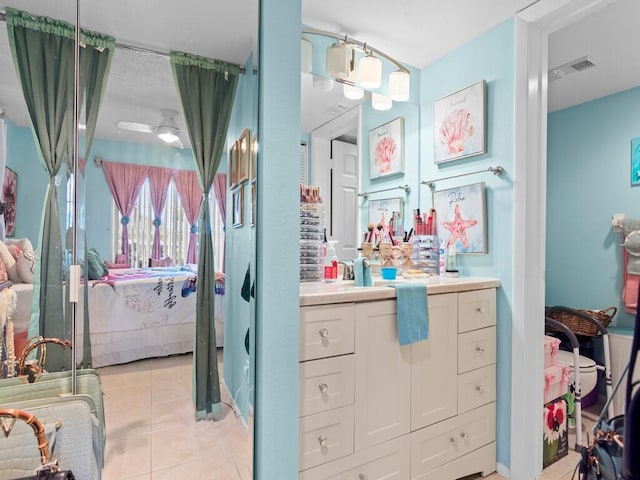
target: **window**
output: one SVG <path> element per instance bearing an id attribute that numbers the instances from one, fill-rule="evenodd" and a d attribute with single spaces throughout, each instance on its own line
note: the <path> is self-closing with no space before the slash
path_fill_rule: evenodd
<path id="1" fill-rule="evenodd" d="M 160 232 L 161 258 L 170 257 L 175 265 L 181 265 L 185 263 L 189 237 L 190 226 L 187 221 L 175 184 L 172 180 L 169 185 L 165 207 L 161 219 Z M 151 201 L 149 182 L 146 180 L 132 212 L 128 226 L 129 247 L 132 267 L 146 267 L 151 257 L 154 229 L 152 224 L 154 217 Z M 214 261 L 216 270 L 223 270 L 222 266 L 224 247 L 224 226 L 213 192 L 210 197 L 213 239 L 215 256 Z M 122 226 L 120 222 L 120 215 L 114 202 L 112 208 L 112 221 L 114 236 L 112 240 L 112 258 L 121 251 L 120 247 L 122 232 Z"/>

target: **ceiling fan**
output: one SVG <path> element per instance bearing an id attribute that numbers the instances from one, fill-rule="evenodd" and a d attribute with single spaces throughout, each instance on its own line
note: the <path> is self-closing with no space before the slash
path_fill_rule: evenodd
<path id="1" fill-rule="evenodd" d="M 177 111 L 169 109 L 161 109 L 162 121 L 156 126 L 144 123 L 125 121 L 117 121 L 115 126 L 119 129 L 141 133 L 149 133 L 157 135 L 157 137 L 169 145 L 182 149 L 184 147 L 179 137 L 180 130 L 177 125 L 175 119 L 178 114 Z"/>

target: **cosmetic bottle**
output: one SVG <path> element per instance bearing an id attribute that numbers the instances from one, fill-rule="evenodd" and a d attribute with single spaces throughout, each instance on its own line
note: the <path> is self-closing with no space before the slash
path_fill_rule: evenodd
<path id="1" fill-rule="evenodd" d="M 336 240 L 329 240 L 328 243 L 327 253 L 324 259 L 323 278 L 323 282 L 336 282 L 338 275 L 338 260 L 335 249 Z"/>

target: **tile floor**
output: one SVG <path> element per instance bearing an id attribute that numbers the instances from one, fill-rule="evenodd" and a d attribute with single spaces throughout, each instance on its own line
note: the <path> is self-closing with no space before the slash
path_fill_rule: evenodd
<path id="1" fill-rule="evenodd" d="M 141 480 L 188 479 L 252 480 L 252 437 L 248 435 L 246 429 L 230 407 L 228 397 L 223 388 L 224 419 L 218 422 L 206 421 L 195 422 L 191 397 L 192 387 L 192 354 L 163 358 L 149 359 L 122 365 L 104 367 L 99 370 L 104 391 L 107 440 L 103 480 Z"/>
<path id="2" fill-rule="evenodd" d="M 175 479 L 252 480 L 252 439 L 230 407 L 228 397 L 223 387 L 224 419 L 218 422 L 195 422 L 191 396 L 192 355 L 187 354 L 163 358 L 151 359 L 99 369 L 105 394 L 105 410 L 107 430 L 106 462 L 102 479 L 107 480 L 154 480 Z M 545 469 L 540 480 L 570 480 L 580 455 L 571 449 L 568 456 Z M 586 432 L 591 432 L 594 418 L 600 410 L 599 404 L 585 412 L 583 420 L 586 444 Z M 486 480 L 504 480 L 503 476 L 493 473 Z M 575 437 L 569 435 L 570 446 L 575 443 Z M 479 475 L 464 478 L 468 480 L 479 479 Z M 221 354 L 219 350 L 219 366 L 222 373 Z"/>

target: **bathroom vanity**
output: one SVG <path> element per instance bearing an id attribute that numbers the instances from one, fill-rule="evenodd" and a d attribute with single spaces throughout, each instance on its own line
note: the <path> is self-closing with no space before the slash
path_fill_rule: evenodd
<path id="1" fill-rule="evenodd" d="M 357 287 L 344 283 L 328 284 L 301 284 L 300 307 L 300 375 L 299 480 L 353 479 L 358 480 L 419 480 L 449 480 L 480 472 L 485 475 L 495 471 L 496 325 L 496 279 L 450 278 L 417 279 L 428 284 L 429 335 L 427 340 L 403 346 L 398 344 L 395 290 L 387 286 Z"/>

